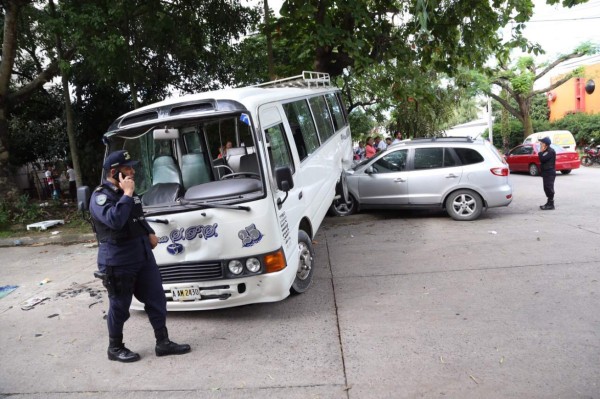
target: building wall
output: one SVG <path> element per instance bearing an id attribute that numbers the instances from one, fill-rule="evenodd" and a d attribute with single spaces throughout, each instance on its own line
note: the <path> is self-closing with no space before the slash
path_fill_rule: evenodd
<path id="1" fill-rule="evenodd" d="M 562 85 L 548 93 L 548 102 L 550 110 L 550 121 L 554 121 L 563 117 L 568 113 L 578 112 L 593 113 L 600 113 L 600 63 L 597 64 L 584 66 L 585 73 L 583 78 L 573 78 L 566 82 Z M 585 86 L 590 79 L 594 81 L 596 86 L 595 90 L 591 95 L 586 93 Z M 559 79 L 564 75 L 551 78 L 551 83 Z"/>

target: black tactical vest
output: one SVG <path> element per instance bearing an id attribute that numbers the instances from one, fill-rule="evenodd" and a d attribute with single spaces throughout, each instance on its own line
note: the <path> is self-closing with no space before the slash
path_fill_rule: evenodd
<path id="1" fill-rule="evenodd" d="M 129 217 L 126 223 L 121 230 L 114 230 L 93 217 L 95 230 L 98 242 L 110 242 L 115 244 L 145 235 L 149 235 L 150 231 L 144 218 L 143 210 L 140 198 L 134 193 L 133 197 L 134 203 Z M 115 201 L 119 200 L 121 196 L 107 186 L 101 185 L 94 191 L 101 191 Z"/>

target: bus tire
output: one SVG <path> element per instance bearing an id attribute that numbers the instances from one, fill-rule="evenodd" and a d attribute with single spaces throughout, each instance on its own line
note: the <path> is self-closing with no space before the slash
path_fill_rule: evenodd
<path id="1" fill-rule="evenodd" d="M 290 289 L 290 293 L 295 295 L 303 293 L 308 289 L 312 282 L 314 271 L 314 251 L 311 240 L 307 233 L 302 230 L 299 230 L 298 239 L 299 253 L 298 262 L 295 279 Z"/>

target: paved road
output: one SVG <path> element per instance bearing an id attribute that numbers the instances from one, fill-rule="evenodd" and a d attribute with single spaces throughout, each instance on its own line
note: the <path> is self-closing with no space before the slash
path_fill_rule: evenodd
<path id="1" fill-rule="evenodd" d="M 591 168 L 556 177 L 556 211 L 541 212 L 536 208 L 544 202 L 541 178 L 513 174 L 515 200 L 508 208 L 491 209 L 478 222 L 454 222 L 442 212 L 369 212 L 345 218 L 328 218 L 315 240 L 317 266 L 314 284 L 306 294 L 277 303 L 206 312 L 170 314 L 168 323 L 173 340 L 192 344 L 193 352 L 187 356 L 158 358 L 153 355 L 154 337 L 143 312 L 134 312 L 126 326 L 125 343 L 143 356 L 140 363 L 122 364 L 107 361 L 104 313 L 108 303 L 99 283 L 91 279 L 96 250 L 80 245 L 0 248 L 0 285 L 15 284 L 21 286 L 0 301 L 0 397 L 35 398 L 220 398 L 600 398 L 600 226 L 599 222 L 600 168 Z M 21 310 L 21 303 L 34 296 L 50 298 L 28 310 Z M 50 283 L 37 285 L 47 277 Z"/>

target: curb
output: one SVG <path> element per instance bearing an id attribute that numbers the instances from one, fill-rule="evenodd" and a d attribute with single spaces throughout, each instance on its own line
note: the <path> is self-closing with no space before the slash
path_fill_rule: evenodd
<path id="1" fill-rule="evenodd" d="M 66 234 L 62 235 L 60 234 L 48 236 L 43 236 L 31 237 L 31 236 L 0 239 L 0 247 L 31 246 L 37 246 L 57 244 L 60 245 L 67 245 L 83 243 L 91 243 L 96 244 L 96 239 L 94 233 L 89 233 L 85 234 Z"/>

